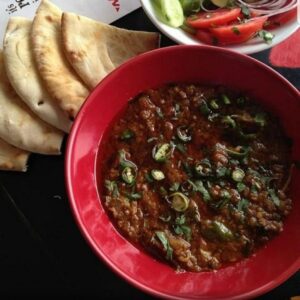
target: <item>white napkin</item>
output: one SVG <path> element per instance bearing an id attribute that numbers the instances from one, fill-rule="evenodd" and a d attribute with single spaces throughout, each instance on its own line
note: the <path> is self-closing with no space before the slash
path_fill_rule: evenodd
<path id="1" fill-rule="evenodd" d="M 139 0 L 52 0 L 52 2 L 65 11 L 69 11 L 95 19 L 106 23 L 110 23 L 120 18 L 141 6 Z M 11 16 L 21 16 L 33 19 L 36 10 L 40 3 L 40 0 L 0 0 L 0 49 L 7 23 Z"/>

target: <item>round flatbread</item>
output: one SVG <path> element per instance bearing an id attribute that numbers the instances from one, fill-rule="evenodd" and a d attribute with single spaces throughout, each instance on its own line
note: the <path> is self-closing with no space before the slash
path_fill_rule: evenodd
<path id="1" fill-rule="evenodd" d="M 30 153 L 26 151 L 17 148 L 7 143 L 1 139 L 0 140 L 0 170 L 11 171 L 20 171 L 25 172 L 27 169 L 27 163 Z"/>
<path id="2" fill-rule="evenodd" d="M 6 31 L 4 41 L 4 47 L 3 51 L 4 55 L 4 61 L 7 75 L 11 84 L 17 93 L 33 112 L 43 120 L 55 127 L 65 132 L 69 132 L 72 124 L 69 119 L 54 100 L 50 96 L 44 87 L 38 73 L 38 71 L 35 65 L 30 42 L 30 36 L 32 21 L 25 18 L 17 17 L 13 17 L 9 21 Z"/>
<path id="3" fill-rule="evenodd" d="M 0 52 L 0 138 L 16 147 L 32 152 L 44 154 L 60 154 L 61 145 L 63 138 L 63 134 L 62 132 L 47 124 L 36 116 L 32 112 L 18 96 L 10 84 L 5 72 L 2 49 Z"/>
<path id="4" fill-rule="evenodd" d="M 33 54 L 41 77 L 49 93 L 62 109 L 70 118 L 74 118 L 78 112 L 89 93 L 88 89 L 73 69 L 64 55 L 64 51 L 61 41 L 61 23 L 62 11 L 50 2 L 46 0 L 41 2 L 33 22 L 31 34 L 32 46 Z"/>
<path id="5" fill-rule="evenodd" d="M 104 77 L 114 69 L 133 57 L 145 52 L 152 50 L 159 47 L 160 37 L 158 33 L 137 31 L 128 30 L 119 28 L 109 25 L 81 16 L 71 13 L 63 13 L 62 22 L 62 38 L 66 56 L 73 67 L 81 78 L 90 88 L 94 88 Z"/>

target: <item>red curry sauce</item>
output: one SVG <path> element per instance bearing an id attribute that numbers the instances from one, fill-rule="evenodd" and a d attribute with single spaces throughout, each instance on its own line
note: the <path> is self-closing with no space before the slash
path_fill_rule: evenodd
<path id="1" fill-rule="evenodd" d="M 119 230 L 131 241 L 141 246 L 147 251 L 181 269 L 197 272 L 207 270 L 218 269 L 226 264 L 238 261 L 249 255 L 283 229 L 283 220 L 291 210 L 291 201 L 286 194 L 290 178 L 290 146 L 276 118 L 266 112 L 256 103 L 246 97 L 219 87 L 208 87 L 190 84 L 174 84 L 146 91 L 131 101 L 122 117 L 115 123 L 109 134 L 103 168 L 104 204 Z"/>

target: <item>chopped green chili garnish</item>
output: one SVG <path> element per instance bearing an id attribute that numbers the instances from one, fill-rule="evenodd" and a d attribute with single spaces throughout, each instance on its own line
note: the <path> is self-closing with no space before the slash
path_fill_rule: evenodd
<path id="1" fill-rule="evenodd" d="M 178 149 L 182 154 L 186 154 L 187 148 L 186 150 L 186 145 L 181 143 L 177 143 L 179 144 L 175 144 L 176 149 Z"/>
<path id="2" fill-rule="evenodd" d="M 210 104 L 210 107 L 215 110 L 218 110 L 219 108 L 219 106 L 216 99 L 212 99 L 209 104 Z"/>
<path id="3" fill-rule="evenodd" d="M 258 36 L 263 39 L 266 43 L 270 44 L 272 41 L 275 35 L 268 31 L 264 30 L 260 30 L 258 33 Z"/>
<path id="4" fill-rule="evenodd" d="M 126 192 L 125 195 L 128 199 L 134 201 L 138 200 L 142 198 L 142 194 L 140 193 L 136 193 L 134 192 L 130 193 Z"/>
<path id="5" fill-rule="evenodd" d="M 200 106 L 200 110 L 203 115 L 208 115 L 212 112 L 208 106 L 205 100 L 203 100 Z"/>
<path id="6" fill-rule="evenodd" d="M 115 181 L 105 180 L 105 186 L 110 193 L 112 193 L 112 197 L 114 198 L 118 198 L 120 194 L 119 193 L 118 187 L 116 182 Z"/>
<path id="7" fill-rule="evenodd" d="M 221 122 L 229 127 L 234 129 L 235 127 L 236 129 L 236 123 L 234 119 L 229 116 L 224 116 L 221 121 Z"/>
<path id="8" fill-rule="evenodd" d="M 179 190 L 180 184 L 181 183 L 176 182 L 175 181 L 169 189 L 170 191 L 175 192 Z"/>
<path id="9" fill-rule="evenodd" d="M 133 139 L 131 138 L 135 137 L 135 133 L 130 129 L 126 129 L 126 130 L 122 132 L 121 136 L 121 140 L 127 141 L 128 140 Z"/>
<path id="10" fill-rule="evenodd" d="M 232 30 L 234 34 L 239 35 L 240 35 L 240 31 L 239 31 L 238 27 L 234 26 L 233 28 L 232 26 Z"/>
<path id="11" fill-rule="evenodd" d="M 164 249 L 166 252 L 166 259 L 171 260 L 172 260 L 173 250 L 171 246 L 170 245 L 165 233 L 161 231 L 157 231 L 155 232 L 156 236 L 162 244 Z"/>
<path id="12" fill-rule="evenodd" d="M 156 112 L 158 116 L 158 117 L 163 118 L 164 118 L 164 115 L 160 107 L 156 107 Z"/>
<path id="13" fill-rule="evenodd" d="M 276 206 L 280 206 L 280 200 L 274 189 L 269 189 L 268 192 L 273 202 Z"/>
<path id="14" fill-rule="evenodd" d="M 244 183 L 240 182 L 238 182 L 237 185 L 237 189 L 239 193 L 243 192 L 245 190 L 246 186 Z"/>
<path id="15" fill-rule="evenodd" d="M 222 93 L 221 97 L 224 103 L 224 104 L 228 105 L 231 104 L 231 100 L 229 99 L 227 95 L 223 94 Z"/>
<path id="16" fill-rule="evenodd" d="M 186 174 L 190 177 L 194 176 L 193 175 L 193 171 L 191 167 L 187 162 L 183 162 L 183 164 L 182 162 L 183 168 Z"/>
<path id="17" fill-rule="evenodd" d="M 208 191 L 205 187 L 202 181 L 198 180 L 194 182 L 190 180 L 187 181 L 192 185 L 194 193 L 195 192 L 200 192 L 202 195 L 203 201 L 207 202 L 211 200 L 211 197 Z"/>
<path id="18" fill-rule="evenodd" d="M 147 173 L 146 172 L 145 177 L 146 181 L 149 183 L 153 183 L 154 181 L 151 175 Z"/>
<path id="19" fill-rule="evenodd" d="M 247 6 L 243 5 L 241 7 L 241 11 L 244 17 L 248 19 L 251 17 L 251 13 L 249 8 Z"/>
<path id="20" fill-rule="evenodd" d="M 191 237 L 191 228 L 186 225 L 185 224 L 186 220 L 184 215 L 181 215 L 175 219 L 175 223 L 174 230 L 176 234 L 180 235 L 184 235 L 187 240 L 190 241 Z"/>
<path id="21" fill-rule="evenodd" d="M 216 174 L 217 178 L 225 177 L 227 173 L 227 168 L 222 166 L 222 167 L 217 168 L 216 170 Z"/>
<path id="22" fill-rule="evenodd" d="M 166 197 L 168 194 L 167 190 L 162 186 L 159 188 L 159 192 L 162 197 Z"/>
<path id="23" fill-rule="evenodd" d="M 238 202 L 237 209 L 240 211 L 245 211 L 247 208 L 249 204 L 249 201 L 243 198 Z"/>

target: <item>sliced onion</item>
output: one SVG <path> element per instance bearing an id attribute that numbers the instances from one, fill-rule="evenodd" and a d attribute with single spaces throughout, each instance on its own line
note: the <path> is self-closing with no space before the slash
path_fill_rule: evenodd
<path id="1" fill-rule="evenodd" d="M 253 13 L 259 17 L 264 15 L 269 17 L 275 15 L 283 13 L 291 10 L 297 7 L 297 4 L 298 0 L 259 0 L 252 2 L 248 2 L 245 0 L 235 0 L 236 4 L 240 6 L 245 6 L 249 8 Z M 209 9 L 204 6 L 204 0 L 200 0 L 200 4 L 201 10 L 208 12 L 211 12 L 216 10 L 220 8 L 213 9 Z"/>
<path id="2" fill-rule="evenodd" d="M 288 11 L 293 9 L 297 7 L 297 0 L 260 0 L 250 3 L 249 3 L 244 0 L 236 0 L 237 5 L 242 5 L 247 7 L 254 13 L 259 16 L 266 15 L 266 16 L 270 16 L 280 14 Z"/>

